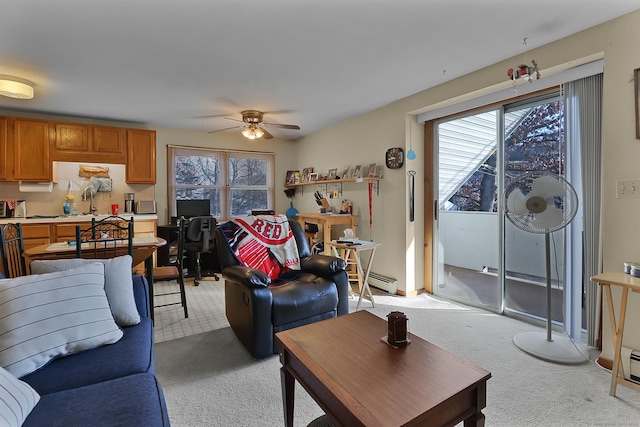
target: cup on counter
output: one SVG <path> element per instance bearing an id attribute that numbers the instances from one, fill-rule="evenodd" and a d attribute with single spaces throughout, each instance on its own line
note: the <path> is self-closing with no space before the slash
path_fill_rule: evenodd
<path id="1" fill-rule="evenodd" d="M 119 209 L 119 205 L 117 204 L 112 204 L 111 207 L 111 214 L 114 215 L 118 215 Z"/>

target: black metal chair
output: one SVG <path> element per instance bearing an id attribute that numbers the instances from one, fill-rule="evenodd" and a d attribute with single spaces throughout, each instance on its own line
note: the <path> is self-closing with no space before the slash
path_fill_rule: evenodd
<path id="1" fill-rule="evenodd" d="M 179 291 L 172 291 L 160 293 L 155 293 L 153 297 L 160 297 L 180 294 L 180 301 L 154 305 L 155 308 L 181 304 L 184 311 L 185 318 L 188 318 L 188 312 L 184 280 L 184 246 L 186 226 L 187 220 L 182 216 L 178 221 L 179 229 L 178 234 L 178 238 L 174 256 L 172 249 L 170 249 L 170 265 L 164 266 L 154 267 L 153 272 L 154 282 L 154 286 L 161 281 L 177 281 L 179 287 Z"/>
<path id="2" fill-rule="evenodd" d="M 21 223 L 10 223 L 0 227 L 0 253 L 2 260 L 2 273 L 8 278 L 23 276 L 27 274 L 25 260 L 23 256 L 24 247 Z"/>
<path id="3" fill-rule="evenodd" d="M 199 216 L 190 218 L 186 234 L 185 250 L 195 255 L 195 269 L 194 284 L 198 287 L 202 272 L 201 263 L 201 254 L 211 252 L 215 246 L 214 238 L 214 234 L 217 224 L 216 218 L 210 216 Z M 214 271 L 213 275 L 215 280 L 219 280 L 217 275 Z"/>
<path id="4" fill-rule="evenodd" d="M 76 226 L 76 258 L 111 258 L 122 255 L 133 255 L 134 220 L 132 216 L 129 220 L 118 216 L 110 216 L 98 221 L 93 217 L 91 227 L 83 230 L 80 225 Z M 83 243 L 85 247 L 83 250 Z"/>

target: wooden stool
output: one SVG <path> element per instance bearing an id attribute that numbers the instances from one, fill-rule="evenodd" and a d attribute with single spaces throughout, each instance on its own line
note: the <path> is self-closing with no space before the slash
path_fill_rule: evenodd
<path id="1" fill-rule="evenodd" d="M 315 232 L 309 232 L 305 231 L 305 234 L 308 241 L 309 247 L 311 249 L 314 243 L 315 238 L 317 233 Z"/>
<path id="2" fill-rule="evenodd" d="M 345 270 L 347 272 L 349 284 L 349 297 L 353 296 L 354 294 L 351 287 L 352 283 L 358 285 L 358 293 L 360 292 L 363 285 L 363 279 L 362 275 L 357 267 L 356 255 L 354 250 L 346 249 L 341 249 L 339 254 L 337 248 L 332 246 L 332 248 L 336 257 L 339 257 L 344 260 L 347 264 Z"/>

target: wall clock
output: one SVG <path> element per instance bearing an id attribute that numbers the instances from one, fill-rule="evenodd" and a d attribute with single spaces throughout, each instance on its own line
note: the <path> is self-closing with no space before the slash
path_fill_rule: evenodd
<path id="1" fill-rule="evenodd" d="M 402 167 L 404 163 L 404 152 L 402 148 L 398 147 L 389 148 L 386 152 L 385 157 L 386 166 L 391 169 L 398 169 Z"/>

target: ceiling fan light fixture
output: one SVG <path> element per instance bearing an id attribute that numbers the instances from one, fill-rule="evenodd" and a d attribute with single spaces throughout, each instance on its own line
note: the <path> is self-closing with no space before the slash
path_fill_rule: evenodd
<path id="1" fill-rule="evenodd" d="M 26 83 L 21 82 L 2 77 L 4 78 L 0 78 L 0 95 L 11 98 L 18 99 L 32 99 L 34 96 L 34 90 L 32 86 Z"/>
<path id="2" fill-rule="evenodd" d="M 260 138 L 264 135 L 264 132 L 258 127 L 254 124 L 251 124 L 243 129 L 242 134 L 242 135 L 248 139 L 252 140 Z"/>

